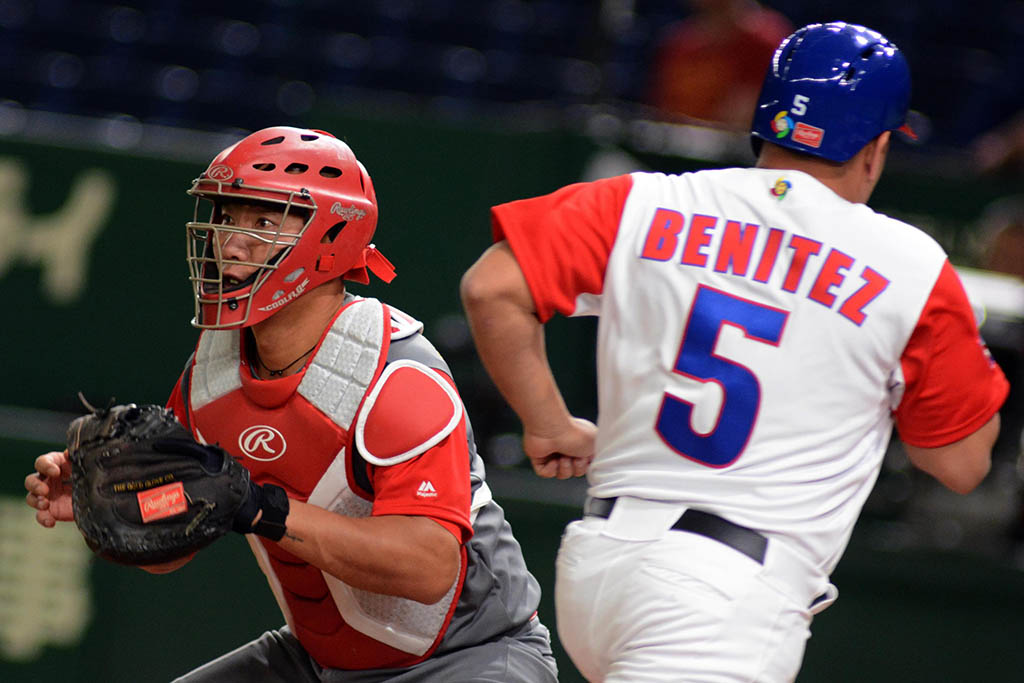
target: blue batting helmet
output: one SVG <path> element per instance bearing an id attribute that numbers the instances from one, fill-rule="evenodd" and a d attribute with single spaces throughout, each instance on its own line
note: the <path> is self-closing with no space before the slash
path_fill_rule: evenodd
<path id="1" fill-rule="evenodd" d="M 845 162 L 856 154 L 864 145 L 884 131 L 899 130 L 913 137 L 913 132 L 905 125 L 910 96 L 910 74 L 905 58 L 896 46 L 879 33 L 859 25 L 832 22 L 805 26 L 784 40 L 775 52 L 763 84 L 752 124 L 752 141 L 756 153 L 764 141 L 838 162 Z"/>

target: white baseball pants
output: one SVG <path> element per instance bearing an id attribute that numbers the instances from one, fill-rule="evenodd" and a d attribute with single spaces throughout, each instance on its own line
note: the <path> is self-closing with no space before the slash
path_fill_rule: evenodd
<path id="1" fill-rule="evenodd" d="M 719 542 L 694 533 L 668 530 L 685 508 L 621 497 L 607 520 L 591 516 L 568 525 L 558 554 L 555 596 L 559 639 L 579 670 L 591 683 L 788 683 L 794 680 L 800 667 L 812 617 L 810 603 L 827 585 L 828 599 L 815 605 L 816 613 L 835 600 L 835 588 L 775 542 L 770 542 L 764 565 Z"/>

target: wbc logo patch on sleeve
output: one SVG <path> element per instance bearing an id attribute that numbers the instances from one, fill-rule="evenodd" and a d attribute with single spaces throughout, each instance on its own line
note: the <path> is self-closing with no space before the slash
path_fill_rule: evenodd
<path id="1" fill-rule="evenodd" d="M 187 511 L 188 505 L 182 482 L 176 482 L 137 493 L 137 497 L 143 523 L 149 523 L 161 519 L 174 516 Z"/>

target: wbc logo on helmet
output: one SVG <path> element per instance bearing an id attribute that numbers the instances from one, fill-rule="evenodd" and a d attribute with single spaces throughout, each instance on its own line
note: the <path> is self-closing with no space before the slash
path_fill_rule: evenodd
<path id="1" fill-rule="evenodd" d="M 777 112 L 770 125 L 777 138 L 783 138 L 787 136 L 794 127 L 793 119 L 789 117 L 787 109 Z"/>

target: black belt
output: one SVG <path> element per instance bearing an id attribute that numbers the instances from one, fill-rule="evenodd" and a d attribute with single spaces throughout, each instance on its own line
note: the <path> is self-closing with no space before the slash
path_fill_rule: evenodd
<path id="1" fill-rule="evenodd" d="M 671 529 L 695 533 L 713 539 L 742 553 L 760 564 L 764 563 L 768 540 L 765 536 L 753 530 L 736 524 L 713 514 L 688 507 L 676 522 L 672 525 Z M 607 499 L 587 497 L 584 508 L 584 515 L 608 518 L 617 499 L 612 497 Z"/>

